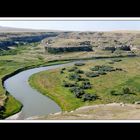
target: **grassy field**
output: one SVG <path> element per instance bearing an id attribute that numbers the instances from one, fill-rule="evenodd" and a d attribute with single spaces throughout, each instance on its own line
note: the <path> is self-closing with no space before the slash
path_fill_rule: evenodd
<path id="1" fill-rule="evenodd" d="M 134 103 L 137 101 L 140 101 L 140 86 L 139 88 L 140 82 L 140 76 L 139 72 L 140 68 L 140 61 L 139 57 L 134 57 L 136 58 L 122 58 L 122 61 L 112 64 L 108 63 L 112 61 L 112 59 L 97 60 L 91 61 L 87 61 L 85 65 L 83 66 L 78 67 L 79 69 L 84 71 L 85 72 L 91 71 L 90 68 L 95 66 L 98 65 L 104 65 L 111 66 L 116 69 L 121 67 L 122 71 L 115 71 L 109 72 L 105 75 L 101 75 L 97 77 L 88 78 L 92 86 L 91 90 L 90 88 L 85 90 L 87 93 L 94 94 L 98 95 L 100 99 L 99 99 L 92 101 L 87 101 L 83 102 L 80 98 L 75 98 L 75 96 L 70 92 L 69 88 L 63 87 L 62 85 L 64 80 L 68 80 L 66 78 L 70 72 L 66 71 L 72 67 L 65 68 L 67 69 L 61 75 L 61 69 L 57 69 L 49 71 L 45 71 L 32 75 L 29 80 L 31 86 L 35 88 L 43 94 L 50 97 L 51 98 L 59 104 L 62 109 L 63 110 L 68 111 L 73 110 L 81 106 L 96 104 L 104 104 L 111 103 L 115 102 Z M 129 88 L 131 92 L 131 94 L 122 94 L 123 88 Z M 115 90 L 117 94 L 118 95 L 112 95 L 111 92 Z M 82 77 L 86 77 L 84 73 Z"/>

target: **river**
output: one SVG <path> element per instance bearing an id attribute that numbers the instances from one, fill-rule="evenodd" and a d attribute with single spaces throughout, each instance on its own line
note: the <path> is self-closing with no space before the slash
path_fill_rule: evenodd
<path id="1" fill-rule="evenodd" d="M 52 100 L 48 97 L 43 95 L 36 90 L 31 87 L 28 82 L 29 77 L 33 74 L 37 73 L 41 71 L 49 70 L 59 68 L 57 67 L 69 66 L 75 63 L 73 62 L 70 63 L 50 66 L 42 67 L 30 69 L 19 73 L 14 76 L 11 77 L 4 81 L 4 86 L 8 92 L 12 95 L 23 104 L 23 107 L 19 116 L 18 114 L 18 118 L 15 119 L 19 120 L 23 120 L 34 116 L 47 115 L 51 113 L 61 112 L 61 108 Z"/>

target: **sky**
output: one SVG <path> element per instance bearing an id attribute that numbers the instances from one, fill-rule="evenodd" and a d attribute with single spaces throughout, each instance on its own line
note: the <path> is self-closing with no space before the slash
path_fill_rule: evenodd
<path id="1" fill-rule="evenodd" d="M 79 21 L 68 21 L 70 20 L 64 21 L 60 20 L 62 21 L 55 20 L 57 21 L 0 21 L 0 26 L 13 27 L 22 28 L 39 29 L 59 30 L 74 31 L 104 31 L 121 30 L 140 30 L 140 21 L 85 21 L 87 20 Z"/>

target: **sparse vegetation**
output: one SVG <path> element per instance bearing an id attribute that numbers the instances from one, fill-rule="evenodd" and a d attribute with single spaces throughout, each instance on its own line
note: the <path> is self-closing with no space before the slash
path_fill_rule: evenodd
<path id="1" fill-rule="evenodd" d="M 69 73 L 69 69 L 73 68 L 75 66 L 71 66 L 66 69 L 64 73 L 60 76 L 59 71 L 60 73 L 61 69 L 57 69 L 52 71 L 49 71 L 41 72 L 30 77 L 30 84 L 44 94 L 51 97 L 53 99 L 60 105 L 63 110 L 65 110 L 69 111 L 85 105 L 110 103 L 115 102 L 134 103 L 140 100 L 140 96 L 139 94 L 140 90 L 139 85 L 140 83 L 139 66 L 135 64 L 138 64 L 140 60 L 136 57 L 137 58 L 122 58 L 120 62 L 114 64 L 113 67 L 112 67 L 108 65 L 107 66 L 108 60 L 103 60 L 88 61 L 83 65 L 75 69 L 77 70 L 81 70 L 85 72 L 82 74 L 76 74 L 75 70 Z M 67 84 L 67 86 L 66 87 L 62 85 L 65 80 Z M 49 87 L 50 84 L 53 83 L 53 86 Z M 110 58 L 109 62 L 110 61 L 115 60 Z M 47 74 L 47 80 L 42 77 L 46 77 Z M 92 76 L 97 76 L 93 79 Z M 43 79 L 43 82 L 40 81 L 40 79 Z M 92 70 L 91 68 L 97 68 Z M 83 79 L 81 80 L 76 80 L 78 79 Z M 49 80 L 49 84 L 48 86 L 48 82 Z M 137 74 L 137 79 L 136 77 Z"/>

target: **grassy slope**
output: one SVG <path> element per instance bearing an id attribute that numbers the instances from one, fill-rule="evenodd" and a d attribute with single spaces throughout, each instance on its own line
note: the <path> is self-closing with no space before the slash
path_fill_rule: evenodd
<path id="1" fill-rule="evenodd" d="M 6 110 L 4 112 L 3 117 L 5 118 L 11 115 L 12 114 L 16 114 L 14 113 L 20 112 L 18 111 L 22 108 L 22 104 L 12 96 L 10 95 L 9 94 L 6 103 L 5 101 L 5 106 Z"/>
<path id="2" fill-rule="evenodd" d="M 8 99 L 7 96 L 5 94 L 5 89 L 3 88 L 1 78 L 10 73 L 20 68 L 28 66 L 35 65 L 44 64 L 45 60 L 43 58 L 44 55 L 41 54 L 44 54 L 40 52 L 40 54 L 37 52 L 39 52 L 38 48 L 40 49 L 40 46 L 36 46 L 37 44 L 35 43 L 33 43 L 27 46 L 19 46 L 23 48 L 19 49 L 21 48 L 16 48 L 17 54 L 13 55 L 8 55 L 0 56 L 0 105 L 5 105 L 6 109 L 6 110 L 3 115 L 3 117 L 8 117 L 10 115 L 14 114 L 19 111 L 22 105 L 21 104 L 21 103 L 11 96 L 8 96 Z M 55 62 L 51 64 L 55 64 L 57 62 Z M 34 53 L 31 52 L 35 51 L 34 52 Z"/>
<path id="3" fill-rule="evenodd" d="M 61 86 L 62 81 L 66 75 L 67 74 L 60 74 L 60 69 L 58 69 L 50 71 L 46 71 L 35 74 L 31 76 L 29 81 L 32 87 L 36 88 L 38 90 L 45 95 L 47 95 L 57 102 L 61 107 L 64 111 L 65 110 L 69 111 L 77 108 L 81 106 L 95 104 L 107 103 L 118 102 L 132 103 L 140 100 L 140 87 L 139 89 L 140 81 L 140 76 L 139 72 L 140 66 L 139 64 L 140 62 L 139 58 L 123 58 L 123 61 L 113 64 L 114 67 L 122 68 L 125 71 L 120 71 L 111 72 L 106 75 L 104 75 L 94 78 L 90 78 L 91 83 L 93 84 L 93 89 L 87 90 L 90 94 L 95 93 L 100 96 L 102 100 L 98 100 L 91 102 L 83 102 L 79 99 L 75 98 L 73 94 L 69 92 L 69 90 L 68 89 Z M 111 96 L 110 91 L 115 89 L 115 90 L 119 91 L 125 86 L 129 86 L 136 95 L 125 95 Z M 81 67 L 84 71 L 88 71 L 90 67 L 97 65 L 108 64 L 109 60 L 99 60 L 92 62 L 88 62 L 86 65 Z"/>
<path id="4" fill-rule="evenodd" d="M 49 62 L 48 64 L 47 60 L 43 59 L 45 58 L 45 56 L 43 48 L 40 48 L 43 46 L 39 46 L 37 43 L 33 43 L 27 46 L 19 46 L 23 48 L 16 48 L 17 54 L 13 55 L 8 55 L 0 56 L 0 105 L 5 105 L 6 109 L 6 110 L 3 115 L 4 118 L 16 113 L 17 112 L 21 109 L 21 103 L 11 96 L 6 97 L 5 93 L 5 89 L 3 87 L 2 83 L 1 78 L 8 74 L 9 74 L 18 69 L 21 68 L 34 65 L 34 67 L 40 65 L 53 65 L 62 63 L 66 63 L 66 61 L 55 62 Z M 6 99 L 7 97 L 7 101 Z"/>

